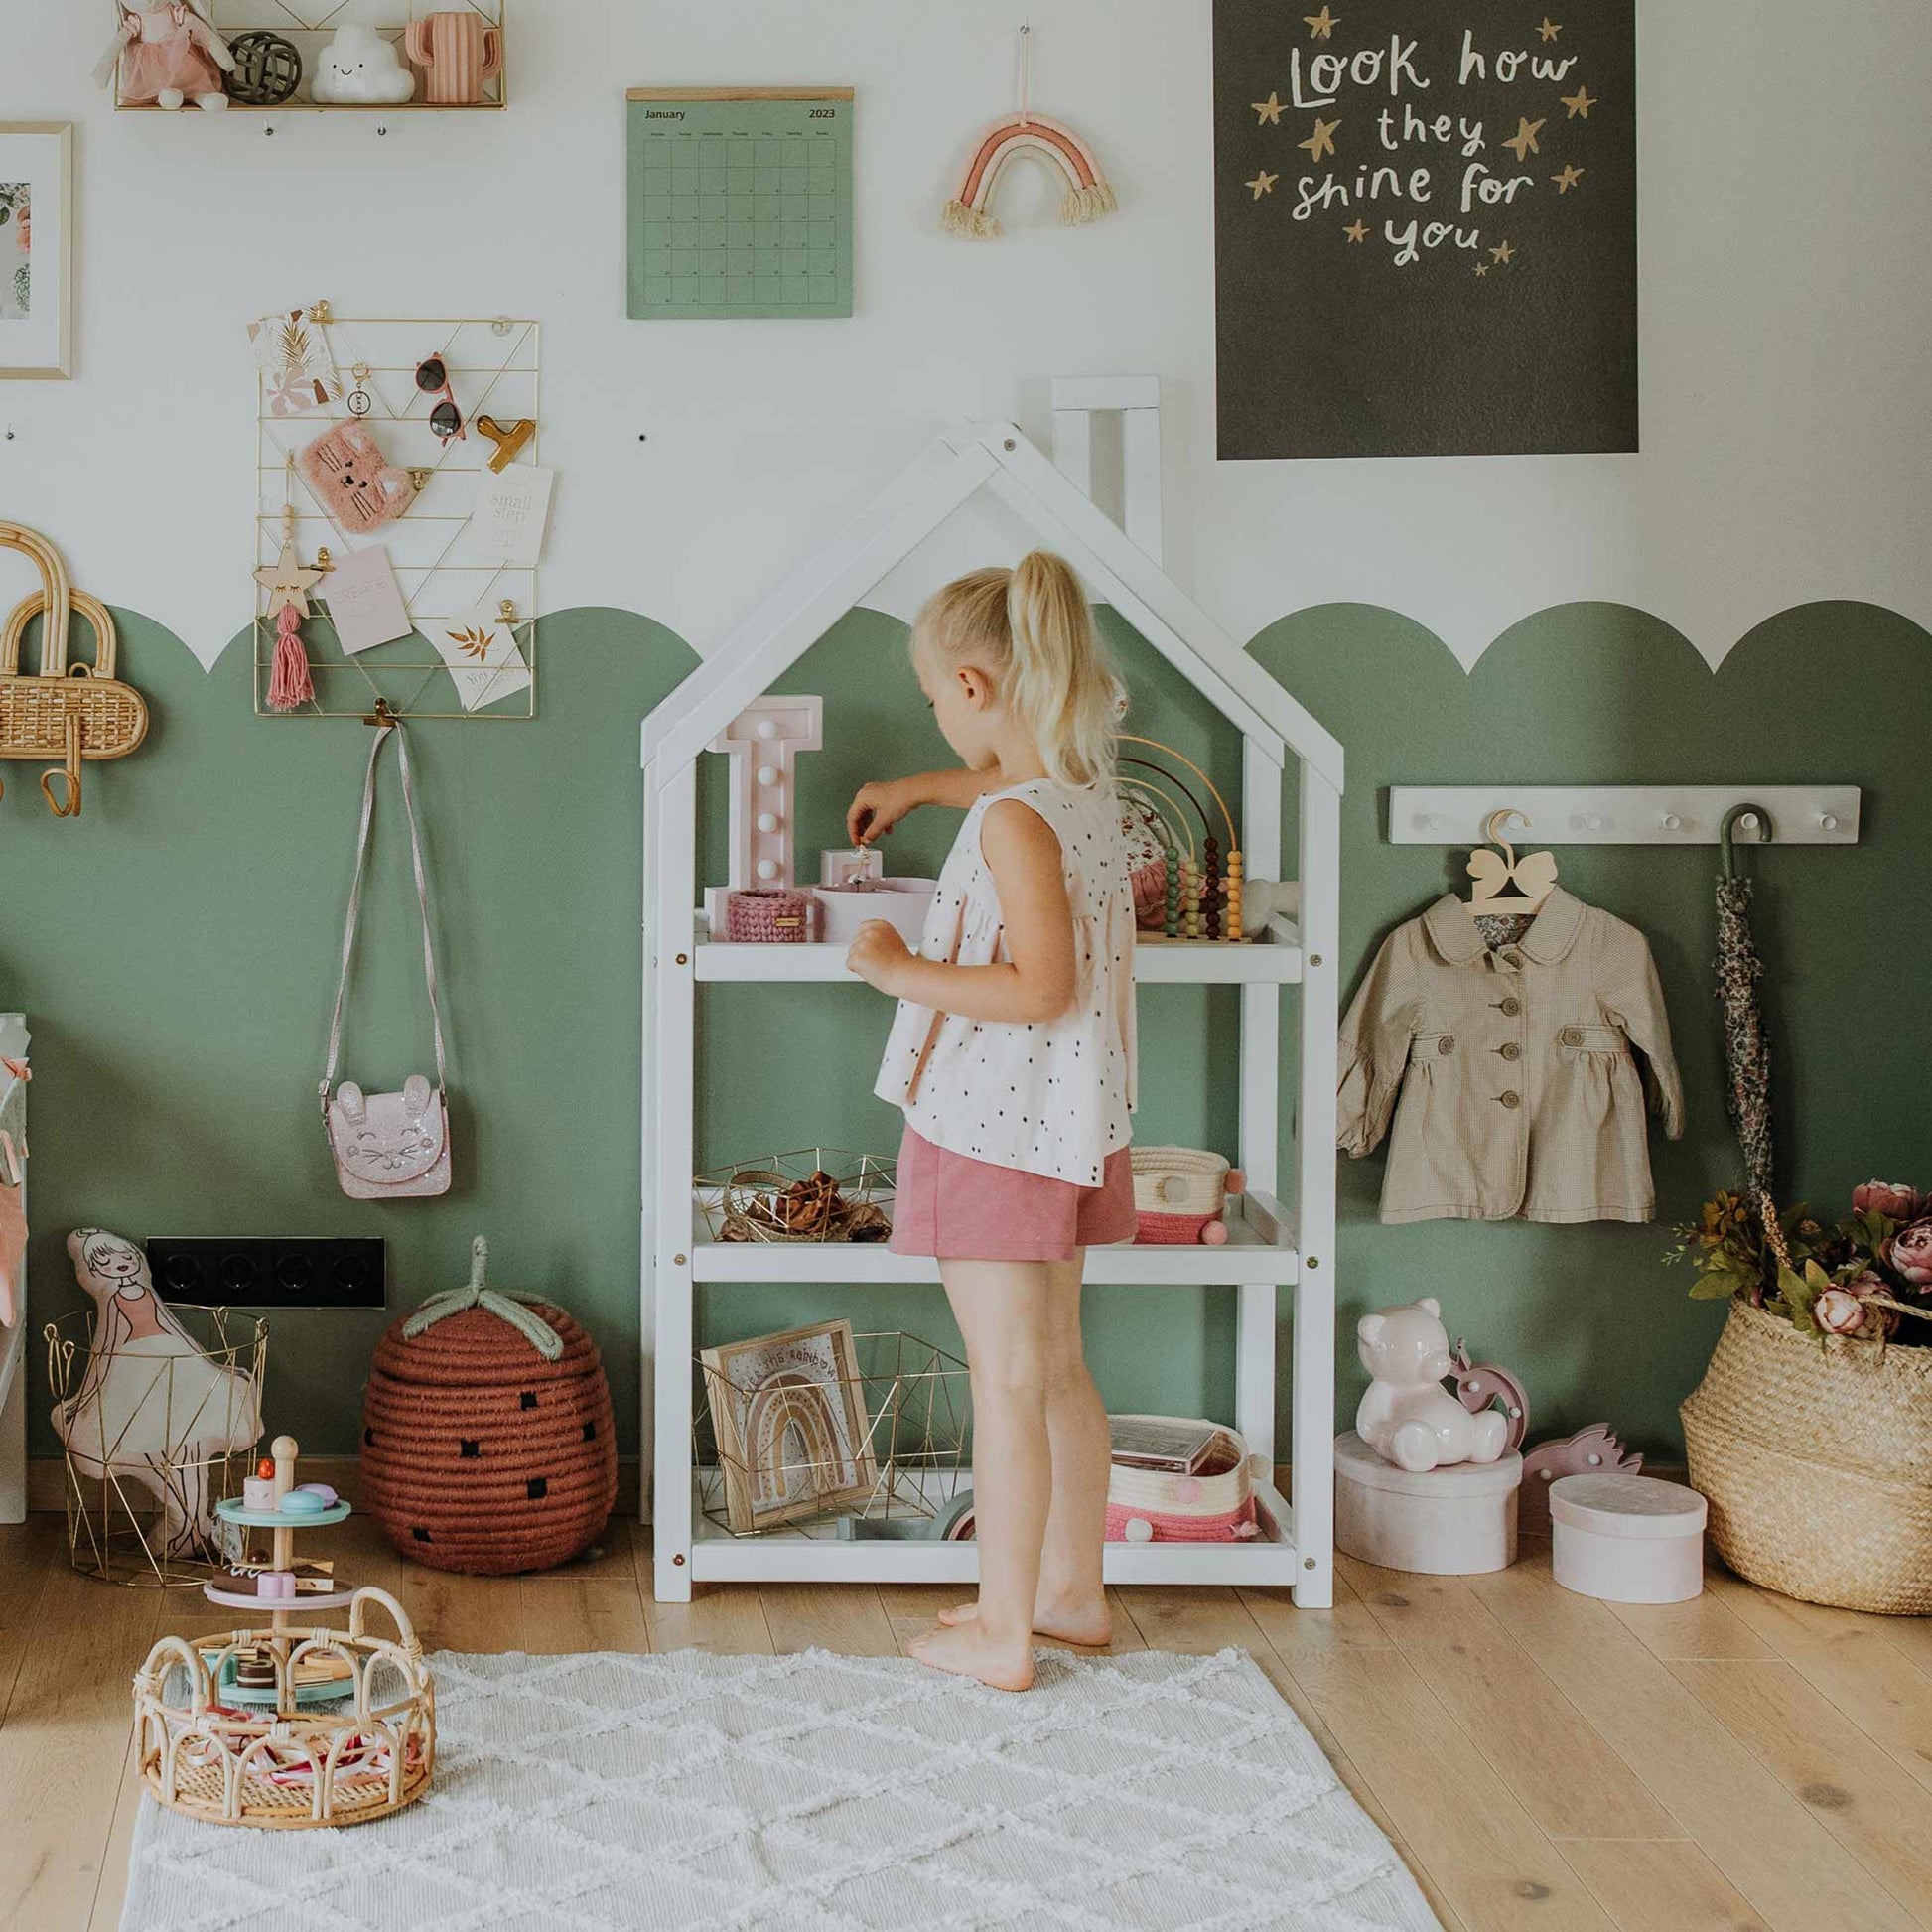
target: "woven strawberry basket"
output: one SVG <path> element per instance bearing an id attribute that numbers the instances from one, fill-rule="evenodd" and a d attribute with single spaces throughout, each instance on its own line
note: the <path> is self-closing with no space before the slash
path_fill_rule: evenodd
<path id="1" fill-rule="evenodd" d="M 474 1243 L 472 1278 L 467 1288 L 435 1297 L 388 1330 L 377 1347 L 365 1390 L 359 1499 L 401 1554 L 428 1567 L 480 1576 L 552 1569 L 580 1553 L 604 1530 L 616 1501 L 616 1453 L 610 1393 L 596 1343 L 565 1311 L 534 1298 L 484 1288 L 485 1243 Z"/>

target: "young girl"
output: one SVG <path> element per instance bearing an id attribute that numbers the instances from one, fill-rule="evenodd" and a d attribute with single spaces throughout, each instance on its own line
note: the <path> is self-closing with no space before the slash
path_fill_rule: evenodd
<path id="1" fill-rule="evenodd" d="M 939 882 L 919 952 L 911 953 L 889 923 L 868 921 L 849 950 L 852 970 L 900 1002 L 875 1091 L 905 1111 L 892 1245 L 896 1252 L 934 1256 L 967 1347 L 975 1414 L 974 1478 L 981 1593 L 912 1646 L 921 1662 L 1015 1692 L 1033 1683 L 1032 1633 L 1097 1646 L 1111 1637 L 1101 1569 L 1110 1450 L 1106 1416 L 1082 1356 L 1079 1306 L 1085 1247 L 1132 1237 L 1136 1226 L 1128 1149 L 1135 1077 L 1134 913 L 1112 773 L 1120 685 L 1100 652 L 1080 585 L 1061 558 L 1035 551 L 1014 570 L 980 570 L 939 590 L 916 618 L 912 663 L 941 732 L 965 767 L 862 787 L 847 818 L 855 842 L 874 841 L 920 803 L 969 808 Z"/>

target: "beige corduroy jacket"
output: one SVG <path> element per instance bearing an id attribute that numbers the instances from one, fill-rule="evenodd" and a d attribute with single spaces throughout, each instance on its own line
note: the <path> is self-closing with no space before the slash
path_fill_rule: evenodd
<path id="1" fill-rule="evenodd" d="M 1448 894 L 1385 940 L 1346 1017 L 1340 1041 L 1338 1145 L 1355 1158 L 1368 1154 L 1394 1128 L 1379 1215 L 1388 1224 L 1439 1218 L 1647 1222 L 1655 1209 L 1646 1139 L 1646 1094 L 1672 1140 L 1683 1133 L 1682 1091 L 1657 976 L 1645 938 L 1635 928 L 1557 887 L 1518 942 L 1489 950 L 1464 900 Z"/>

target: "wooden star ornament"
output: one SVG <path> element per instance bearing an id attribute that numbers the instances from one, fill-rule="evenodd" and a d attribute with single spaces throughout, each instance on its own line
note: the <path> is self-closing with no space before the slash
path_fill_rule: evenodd
<path id="1" fill-rule="evenodd" d="M 312 614 L 307 593 L 320 583 L 324 573 L 318 569 L 305 569 L 300 565 L 293 539 L 285 539 L 275 564 L 258 567 L 253 574 L 257 582 L 268 594 L 267 616 L 274 619 L 285 607 L 292 608 L 305 620 Z"/>
<path id="2" fill-rule="evenodd" d="M 1315 119 L 1313 133 L 1296 146 L 1310 153 L 1311 162 L 1318 162 L 1324 154 L 1332 156 L 1336 153 L 1334 136 L 1342 123 L 1339 117 L 1332 121 L 1324 121 L 1317 115 Z"/>
<path id="3" fill-rule="evenodd" d="M 1311 39 L 1327 41 L 1331 39 L 1334 30 L 1340 23 L 1340 18 L 1332 15 L 1329 7 L 1325 4 L 1318 14 L 1305 17 L 1305 23 L 1311 28 Z"/>
<path id="4" fill-rule="evenodd" d="M 1251 103 L 1251 107 L 1258 114 L 1260 125 L 1278 125 L 1285 105 L 1279 100 L 1278 91 L 1272 90 L 1266 101 Z"/>

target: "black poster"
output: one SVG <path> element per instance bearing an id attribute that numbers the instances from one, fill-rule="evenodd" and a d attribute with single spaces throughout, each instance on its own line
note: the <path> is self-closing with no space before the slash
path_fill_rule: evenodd
<path id="1" fill-rule="evenodd" d="M 1309 0 L 1214 0 L 1218 450 L 1221 459 L 1632 451 L 1638 448 L 1634 0 L 1340 0 L 1309 12 Z"/>

